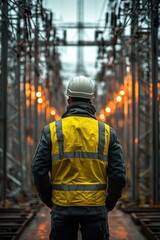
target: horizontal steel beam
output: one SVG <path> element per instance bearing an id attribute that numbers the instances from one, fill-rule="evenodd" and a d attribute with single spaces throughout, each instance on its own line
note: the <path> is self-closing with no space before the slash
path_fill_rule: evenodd
<path id="1" fill-rule="evenodd" d="M 80 29 L 78 28 L 85 29 L 94 29 L 98 30 L 98 27 L 99 29 L 101 27 L 96 24 L 94 23 L 89 23 L 79 22 L 75 23 L 69 22 L 68 23 L 66 22 L 64 23 L 54 23 L 54 27 L 58 29 L 60 28 L 63 29 Z M 102 27 L 101 28 L 104 28 L 104 26 L 100 26 Z"/>
<path id="2" fill-rule="evenodd" d="M 97 41 L 81 41 L 73 42 L 69 41 L 69 42 L 62 40 L 58 40 L 60 41 L 51 41 L 46 44 L 49 46 L 65 46 L 63 47 L 73 46 L 77 47 L 78 46 L 102 46 L 101 42 Z M 109 41 L 104 41 L 103 46 L 107 46 L 111 45 L 111 42 Z M 39 41 L 39 47 L 43 47 L 45 43 L 46 42 L 40 41 Z"/>

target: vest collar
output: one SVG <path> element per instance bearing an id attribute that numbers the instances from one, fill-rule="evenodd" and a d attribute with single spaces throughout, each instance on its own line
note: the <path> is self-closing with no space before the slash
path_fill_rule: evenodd
<path id="1" fill-rule="evenodd" d="M 79 116 L 90 117 L 96 119 L 95 115 L 96 111 L 95 107 L 89 103 L 81 101 L 76 101 L 78 102 L 72 102 L 69 106 L 68 104 L 66 112 L 62 115 L 62 119 L 63 118 L 70 116 Z"/>

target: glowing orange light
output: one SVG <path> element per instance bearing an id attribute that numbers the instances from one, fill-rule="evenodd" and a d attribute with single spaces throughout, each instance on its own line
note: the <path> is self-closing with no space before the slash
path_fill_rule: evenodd
<path id="1" fill-rule="evenodd" d="M 30 105 L 30 100 L 27 99 L 26 102 L 26 106 L 29 107 Z"/>
<path id="2" fill-rule="evenodd" d="M 111 112 L 111 108 L 110 107 L 106 107 L 105 110 L 108 114 L 109 113 Z"/>
<path id="3" fill-rule="evenodd" d="M 31 91 L 31 96 L 32 100 L 36 99 L 36 95 L 34 90 Z"/>
<path id="4" fill-rule="evenodd" d="M 105 119 L 105 116 L 102 112 L 100 115 L 100 119 L 103 120 Z"/>
<path id="5" fill-rule="evenodd" d="M 37 91 L 39 92 L 36 92 L 36 95 L 38 98 L 42 96 L 41 92 Z"/>
<path id="6" fill-rule="evenodd" d="M 29 97 L 31 92 L 29 89 L 26 89 L 26 97 Z"/>
<path id="7" fill-rule="evenodd" d="M 56 112 L 53 108 L 50 112 L 50 113 L 53 117 L 56 113 Z"/>
<path id="8" fill-rule="evenodd" d="M 31 136 L 27 136 L 27 142 L 29 145 L 33 145 L 34 143 L 34 141 Z"/>
<path id="9" fill-rule="evenodd" d="M 135 143 L 138 143 L 138 138 L 135 138 Z"/>
<path id="10" fill-rule="evenodd" d="M 124 90 L 121 90 L 120 93 L 121 97 L 122 96 L 125 94 Z"/>
<path id="11" fill-rule="evenodd" d="M 35 91 L 35 87 L 32 85 L 31 86 L 31 90 L 34 91 Z"/>
<path id="12" fill-rule="evenodd" d="M 122 97 L 118 95 L 116 98 L 117 103 L 118 102 L 121 102 L 122 101 Z"/>
<path id="13" fill-rule="evenodd" d="M 38 104 L 39 102 L 40 104 L 44 101 L 43 100 L 42 98 L 38 98 L 37 102 L 38 100 Z"/>

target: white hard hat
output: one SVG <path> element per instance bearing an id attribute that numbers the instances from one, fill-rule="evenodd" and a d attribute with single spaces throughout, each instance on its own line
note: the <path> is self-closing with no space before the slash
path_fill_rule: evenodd
<path id="1" fill-rule="evenodd" d="M 68 85 L 67 91 L 67 95 L 70 97 L 74 97 L 81 98 L 91 99 L 94 98 L 94 86 L 92 82 L 92 81 L 87 78 L 83 76 L 77 76 L 75 77 L 71 80 L 70 81 Z"/>

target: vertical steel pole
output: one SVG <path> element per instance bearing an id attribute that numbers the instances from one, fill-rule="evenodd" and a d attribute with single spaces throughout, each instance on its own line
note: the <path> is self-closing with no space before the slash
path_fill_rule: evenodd
<path id="1" fill-rule="evenodd" d="M 132 54 L 132 162 L 131 166 L 132 180 L 132 197 L 135 202 L 137 202 L 137 180 L 136 157 L 136 149 L 135 145 L 136 131 L 136 106 L 135 91 L 136 73 L 137 70 L 135 64 L 135 56 L 136 55 Z M 134 46 L 133 48 L 135 49 Z"/>
<path id="2" fill-rule="evenodd" d="M 2 64 L 1 77 L 1 86 L 0 86 L 2 90 L 2 142 L 3 140 L 2 147 L 3 145 L 2 150 L 3 168 L 2 187 L 2 202 L 3 206 L 5 206 L 6 198 L 7 178 L 7 90 L 8 66 L 7 62 L 8 58 L 8 19 L 7 21 L 8 15 L 8 0 L 4 1 L 3 0 L 2 7 L 3 14 L 2 17 L 2 41 L 1 58 Z"/>
<path id="3" fill-rule="evenodd" d="M 79 45 L 77 49 L 77 74 L 83 74 L 81 75 L 85 74 L 84 61 L 83 51 L 83 47 L 81 46 L 80 45 L 80 41 L 84 40 L 83 39 L 84 33 L 83 25 L 84 17 L 84 0 L 78 0 L 77 3 L 77 12 L 78 30 L 77 34 L 78 32 L 78 39 Z"/>
<path id="4" fill-rule="evenodd" d="M 17 131 L 18 129 L 18 135 L 17 133 L 19 143 L 18 156 L 19 160 L 21 163 L 21 190 L 23 193 L 23 169 L 22 152 L 22 146 L 21 129 L 21 96 L 20 83 L 21 79 L 20 78 L 21 74 L 20 69 L 20 50 L 18 49 L 19 54 L 17 56 L 17 76 L 16 83 L 18 87 L 17 90 L 17 96 L 18 114 L 18 126 Z M 17 25 L 17 40 L 18 44 L 20 41 L 21 27 L 20 23 L 21 19 L 21 16 L 22 18 L 20 8 L 21 0 L 19 0 L 18 8 Z"/>
<path id="5" fill-rule="evenodd" d="M 154 0 L 152 0 L 152 6 L 151 23 L 151 33 L 152 53 L 152 148 L 153 164 L 152 166 L 153 170 L 152 187 L 153 191 L 152 194 L 153 204 L 157 204 L 156 205 L 160 204 L 160 177 L 159 148 L 159 125 L 158 98 L 158 85 L 157 87 L 158 81 L 158 30 L 159 22 L 158 5 L 158 1 Z"/>
<path id="6" fill-rule="evenodd" d="M 38 90 L 38 85 L 39 71 L 38 60 L 39 62 L 38 57 L 38 34 L 39 30 L 38 21 L 38 10 L 36 5 L 36 21 L 35 38 L 35 57 L 34 62 L 35 60 L 34 65 L 34 78 L 35 76 L 34 82 L 35 94 Z M 38 107 L 37 100 L 36 96 L 35 96 L 34 107 L 34 127 L 33 125 L 34 129 L 34 143 L 36 147 L 38 140 L 38 127 L 39 123 L 38 118 Z"/>
<path id="7" fill-rule="evenodd" d="M 26 134 L 27 126 L 27 114 L 26 99 L 27 101 L 26 94 L 26 83 L 27 73 L 26 69 L 27 63 L 27 52 L 25 47 L 24 65 L 23 74 L 23 108 L 22 106 L 23 112 L 23 131 L 22 135 L 23 143 L 22 149 L 23 147 L 22 156 L 22 161 L 23 175 L 23 179 L 25 179 L 26 180 L 22 183 L 24 188 L 26 192 L 27 188 L 27 186 L 26 188 L 28 182 L 27 181 L 27 148 L 27 132 Z M 25 24 L 25 20 L 23 23 L 23 26 L 26 32 L 27 32 L 27 26 Z M 25 0 L 23 0 L 23 5 L 26 6 L 27 1 Z M 27 36 L 25 36 L 25 43 L 27 43 Z"/>
<path id="8" fill-rule="evenodd" d="M 132 60 L 132 101 L 132 151 L 131 170 L 131 176 L 132 182 L 131 180 L 132 188 L 132 199 L 136 202 L 134 203 L 138 204 L 138 184 L 137 179 L 138 175 L 137 168 L 138 168 L 137 163 L 137 145 L 136 141 L 137 133 L 137 105 L 136 90 L 137 76 L 137 72 L 136 53 L 136 45 L 134 36 L 135 34 L 135 30 L 137 25 L 138 19 L 135 20 L 133 17 L 131 24 L 131 28 L 132 48 L 131 62 Z M 136 3 L 136 1 L 134 0 L 132 1 L 133 7 Z"/>

